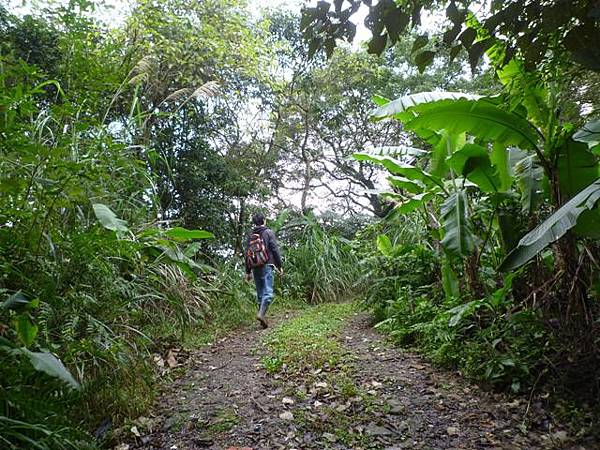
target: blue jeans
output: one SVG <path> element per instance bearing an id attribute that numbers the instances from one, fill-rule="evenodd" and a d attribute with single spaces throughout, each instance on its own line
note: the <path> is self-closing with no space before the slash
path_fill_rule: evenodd
<path id="1" fill-rule="evenodd" d="M 264 303 L 268 306 L 272 302 L 274 294 L 273 289 L 273 283 L 274 279 L 273 274 L 273 265 L 266 265 L 262 267 L 253 268 L 253 274 L 256 287 L 257 297 L 257 301 L 259 306 Z"/>

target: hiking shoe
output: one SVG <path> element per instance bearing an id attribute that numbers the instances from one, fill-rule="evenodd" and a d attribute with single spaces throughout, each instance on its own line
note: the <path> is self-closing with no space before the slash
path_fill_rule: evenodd
<path id="1" fill-rule="evenodd" d="M 264 329 L 268 328 L 268 324 L 264 316 L 262 316 L 259 312 L 256 317 L 260 324 L 263 329 Z"/>

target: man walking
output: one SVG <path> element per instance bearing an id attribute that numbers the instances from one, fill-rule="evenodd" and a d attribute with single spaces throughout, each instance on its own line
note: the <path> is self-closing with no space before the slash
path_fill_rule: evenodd
<path id="1" fill-rule="evenodd" d="M 273 299 L 273 286 L 274 276 L 273 272 L 275 268 L 282 275 L 283 273 L 281 257 L 274 232 L 266 226 L 265 216 L 261 213 L 257 213 L 253 215 L 252 220 L 254 227 L 248 238 L 245 252 L 246 274 L 246 280 L 249 281 L 254 277 L 257 295 L 258 309 L 257 319 L 263 328 L 267 328 L 268 326 L 265 316 L 268 308 Z"/>

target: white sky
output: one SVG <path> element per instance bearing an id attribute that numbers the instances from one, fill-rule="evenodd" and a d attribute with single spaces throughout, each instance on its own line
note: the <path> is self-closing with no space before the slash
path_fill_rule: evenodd
<path id="1" fill-rule="evenodd" d="M 118 26 L 122 24 L 128 13 L 131 9 L 134 0 L 97 0 L 97 8 L 94 15 L 107 24 L 114 26 Z M 67 4 L 69 0 L 0 0 L 0 3 L 6 4 L 9 11 L 17 15 L 30 14 L 53 5 Z M 304 4 L 315 4 L 317 1 L 295 0 L 247 0 L 251 10 L 257 17 L 264 9 L 275 9 L 281 7 L 299 12 Z M 366 28 L 363 23 L 368 11 L 369 10 L 363 6 L 354 16 L 352 20 L 357 24 L 357 35 L 355 41 L 355 45 L 369 38 L 369 32 Z"/>

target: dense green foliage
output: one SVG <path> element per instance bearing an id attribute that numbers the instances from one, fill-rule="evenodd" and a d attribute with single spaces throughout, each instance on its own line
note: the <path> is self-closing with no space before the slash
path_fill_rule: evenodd
<path id="1" fill-rule="evenodd" d="M 231 328 L 253 320 L 254 290 L 243 280 L 242 251 L 252 212 L 265 211 L 284 251 L 285 275 L 276 281 L 276 305 L 312 304 L 361 298 L 373 309 L 378 325 L 401 344 L 418 347 L 437 362 L 453 367 L 493 388 L 525 393 L 547 388 L 598 399 L 600 262 L 598 75 L 587 70 L 594 55 L 581 47 L 581 37 L 596 36 L 597 21 L 583 2 L 572 2 L 578 25 L 557 15 L 555 6 L 543 6 L 548 22 L 534 20 L 534 28 L 555 43 L 515 39 L 513 2 L 494 2 L 489 17 L 467 14 L 467 2 L 452 2 L 446 13 L 453 26 L 442 36 L 400 35 L 410 22 L 416 23 L 421 7 L 433 8 L 437 2 L 415 2 L 412 17 L 397 3 L 382 0 L 371 10 L 371 28 L 377 36 L 367 48 L 336 47 L 330 37 L 353 35 L 346 19 L 312 37 L 320 20 L 330 25 L 344 2 L 321 3 L 302 18 L 287 10 L 258 11 L 244 0 L 138 1 L 111 26 L 98 20 L 100 6 L 81 0 L 19 16 L 0 6 L 0 448 L 81 449 L 112 445 L 127 422 L 148 412 L 156 393 L 157 379 L 176 375 L 163 365 L 172 349 L 201 346 Z M 296 351 L 286 345 L 286 328 L 275 334 L 266 368 L 275 371 L 298 360 L 304 343 L 322 348 L 317 364 L 344 358 L 328 339 L 354 306 L 325 304 L 292 324 L 307 336 Z M 525 2 L 524 20 L 536 11 L 536 2 Z M 323 45 L 331 58 L 308 57 Z M 301 28 L 314 39 L 304 43 Z"/>

